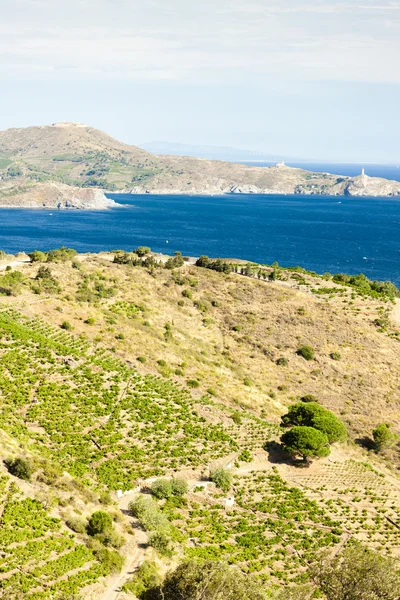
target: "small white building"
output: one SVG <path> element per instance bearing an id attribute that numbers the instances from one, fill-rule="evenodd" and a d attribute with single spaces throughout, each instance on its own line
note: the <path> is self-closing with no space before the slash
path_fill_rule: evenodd
<path id="1" fill-rule="evenodd" d="M 226 509 L 234 507 L 235 501 L 233 496 L 230 497 L 226 498 L 225 503 L 225 507 Z"/>

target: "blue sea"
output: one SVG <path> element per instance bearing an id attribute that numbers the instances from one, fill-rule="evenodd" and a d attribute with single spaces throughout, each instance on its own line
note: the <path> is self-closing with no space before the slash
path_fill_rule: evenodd
<path id="1" fill-rule="evenodd" d="M 270 264 L 276 260 L 283 266 L 299 265 L 320 273 L 329 272 L 364 273 L 371 278 L 391 280 L 400 286 L 400 199 L 299 196 L 231 195 L 214 197 L 129 195 L 110 195 L 120 206 L 104 211 L 72 211 L 12 209 L 0 209 L 0 248 L 10 253 L 40 249 L 45 250 L 65 245 L 75 248 L 81 252 L 120 249 L 130 250 L 139 245 L 149 245 L 153 250 L 170 254 L 179 249 L 184 255 L 197 256 L 203 254 L 213 257 L 234 257 Z"/>

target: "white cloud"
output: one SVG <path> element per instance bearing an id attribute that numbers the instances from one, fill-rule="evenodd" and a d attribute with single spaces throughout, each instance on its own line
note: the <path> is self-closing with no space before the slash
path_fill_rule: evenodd
<path id="1" fill-rule="evenodd" d="M 400 56 L 400 2 L 353 0 L 264 0 L 247 4 L 242 0 L 204 0 L 201 4 L 194 0 L 170 0 L 166 2 L 147 0 L 71 0 L 67 3 L 60 0 L 3 0 L 0 28 L 0 75 L 17 78 L 60 71 L 102 77 L 127 77 L 141 79 L 173 79 L 206 83 L 218 79 L 223 83 L 246 81 L 249 74 L 270 75 L 306 80 L 329 79 L 400 83 L 400 72 L 397 66 Z"/>

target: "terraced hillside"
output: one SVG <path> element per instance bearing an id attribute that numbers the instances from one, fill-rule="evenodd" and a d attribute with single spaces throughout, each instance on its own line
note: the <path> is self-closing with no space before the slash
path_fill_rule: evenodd
<path id="1" fill-rule="evenodd" d="M 148 254 L 143 265 L 136 255 L 111 254 L 81 255 L 61 250 L 47 256 L 36 252 L 32 263 L 21 263 L 0 275 L 0 443 L 3 457 L 0 595 L 11 598 L 63 598 L 63 593 L 91 599 L 112 598 L 137 566 L 138 542 L 144 534 L 150 545 L 142 551 L 164 571 L 186 557 L 225 559 L 247 573 L 255 573 L 265 586 L 291 587 L 307 580 L 307 565 L 323 549 L 338 551 L 355 539 L 385 555 L 400 556 L 398 445 L 378 452 L 373 448 L 372 429 L 386 421 L 398 432 L 400 423 L 399 360 L 400 351 L 398 326 L 392 318 L 392 288 L 386 284 L 377 291 L 363 280 L 351 283 L 302 271 L 235 263 L 234 271 L 224 273 Z M 303 468 L 282 451 L 280 418 L 290 404 L 309 395 L 341 417 L 349 430 L 349 441 L 332 446 L 331 455 Z M 152 482 L 159 477 L 185 479 L 189 491 L 181 498 L 169 496 L 155 501 L 156 520 L 128 510 L 129 501 L 138 497 L 147 502 Z M 109 514 L 113 533 L 93 533 L 90 516 L 98 510 Z M 210 481 L 214 470 L 221 467 L 231 474 L 231 486 L 225 491 Z M 33 473 L 23 480 L 8 466 L 15 457 L 27 460 Z M 166 554 L 154 540 L 154 521 L 170 539 Z M 298 350 L 307 345 L 313 350 L 313 358 L 307 361 Z"/>

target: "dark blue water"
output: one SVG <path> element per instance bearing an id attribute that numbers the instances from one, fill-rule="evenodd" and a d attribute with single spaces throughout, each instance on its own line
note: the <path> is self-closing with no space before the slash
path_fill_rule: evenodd
<path id="1" fill-rule="evenodd" d="M 219 197 L 110 195 L 124 206 L 104 211 L 55 211 L 41 210 L 1 209 L 0 248 L 11 253 L 58 247 L 63 244 L 84 251 L 123 249 L 129 250 L 139 245 L 149 245 L 153 250 L 172 254 L 177 249 L 185 255 L 197 256 L 203 253 L 213 257 L 235 257 L 266 263 L 277 261 L 284 266 L 300 265 L 318 272 L 333 272 L 364 273 L 372 278 L 389 279 L 400 285 L 400 199 L 330 197 L 233 195 Z"/>
<path id="2" fill-rule="evenodd" d="M 372 177 L 378 177 L 400 181 L 400 165 L 371 164 L 347 163 L 343 163 L 297 162 L 288 161 L 285 165 L 315 172 L 325 172 L 348 176 L 355 176 L 360 175 L 363 167 L 365 168 L 365 174 Z M 245 162 L 248 165 L 269 167 L 277 164 L 270 162 Z"/>

